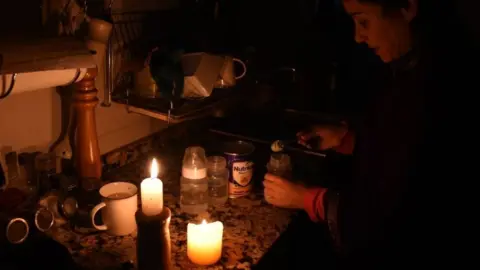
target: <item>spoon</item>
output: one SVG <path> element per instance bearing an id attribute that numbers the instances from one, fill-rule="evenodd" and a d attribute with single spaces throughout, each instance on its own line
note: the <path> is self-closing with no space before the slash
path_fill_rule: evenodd
<path id="1" fill-rule="evenodd" d="M 281 140 L 277 140 L 273 142 L 271 146 L 271 150 L 274 152 L 280 152 L 284 150 L 302 152 L 304 153 L 321 157 L 326 157 L 326 154 L 314 151 L 307 150 L 303 149 L 300 149 L 296 147 L 291 146 L 288 144 L 295 143 L 296 143 L 296 140 L 287 140 L 283 141 Z M 309 144 L 305 147 L 308 149 L 312 149 L 311 145 Z"/>

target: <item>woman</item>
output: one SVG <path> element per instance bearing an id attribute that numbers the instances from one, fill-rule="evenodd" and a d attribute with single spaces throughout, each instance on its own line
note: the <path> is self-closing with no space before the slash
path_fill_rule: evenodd
<path id="1" fill-rule="evenodd" d="M 443 43 L 438 43 L 435 32 L 421 8 L 416 0 L 343 0 L 343 6 L 355 22 L 355 42 L 367 44 L 392 70 L 391 77 L 369 106 L 368 112 L 358 126 L 327 127 L 317 126 L 310 132 L 298 134 L 299 143 L 304 144 L 313 137 L 322 137 L 320 149 L 332 149 L 345 154 L 353 154 L 354 164 L 351 177 L 337 190 L 321 187 L 310 189 L 273 175 L 266 173 L 264 183 L 266 201 L 279 207 L 304 209 L 313 221 L 328 223 L 342 266 L 349 269 L 366 267 L 378 269 L 390 269 L 401 264 L 405 266 L 417 260 L 425 261 L 438 242 L 437 230 L 451 203 L 438 188 L 444 186 L 436 176 L 449 177 L 449 173 L 455 173 L 455 161 L 447 153 L 446 142 L 452 141 L 456 132 L 445 128 L 451 124 L 453 108 L 456 103 L 448 93 L 459 80 L 458 65 L 451 69 L 454 60 L 462 59 L 461 51 L 452 52 L 452 44 L 459 43 L 447 29 L 443 29 Z M 442 231 L 442 237 L 448 237 L 448 231 Z M 433 219 L 438 222 L 431 228 Z"/>

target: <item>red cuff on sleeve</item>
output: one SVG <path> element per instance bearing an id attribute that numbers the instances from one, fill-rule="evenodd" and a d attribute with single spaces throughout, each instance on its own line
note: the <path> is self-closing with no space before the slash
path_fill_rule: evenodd
<path id="1" fill-rule="evenodd" d="M 315 188 L 307 190 L 307 193 L 304 198 L 304 208 L 307 213 L 312 221 L 317 222 L 324 220 L 325 216 L 325 211 L 323 203 L 323 198 L 327 190 L 326 188 Z"/>
<path id="2" fill-rule="evenodd" d="M 337 147 L 334 148 L 335 151 L 339 153 L 348 155 L 352 154 L 354 149 L 355 143 L 355 137 L 353 133 L 354 132 L 348 131 L 342 139 L 342 144 Z"/>

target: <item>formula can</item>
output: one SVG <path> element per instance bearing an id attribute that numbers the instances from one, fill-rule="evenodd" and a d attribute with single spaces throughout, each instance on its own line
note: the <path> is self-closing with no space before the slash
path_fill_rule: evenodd
<path id="1" fill-rule="evenodd" d="M 242 141 L 237 141 L 233 142 L 225 143 L 224 153 L 227 163 L 227 167 L 229 171 L 229 185 L 228 189 L 229 193 L 229 198 L 238 198 L 250 194 L 252 187 L 253 166 L 252 155 L 255 149 L 254 145 L 248 142 Z"/>

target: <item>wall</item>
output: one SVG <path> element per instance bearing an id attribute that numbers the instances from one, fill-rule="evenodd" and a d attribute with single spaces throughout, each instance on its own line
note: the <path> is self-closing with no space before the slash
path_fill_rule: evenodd
<path id="1" fill-rule="evenodd" d="M 0 101 L 0 148 L 6 145 L 18 151 L 46 151 L 58 138 L 62 129 L 62 118 L 60 97 L 55 88 L 50 88 L 10 95 L 5 99 Z M 123 105 L 115 104 L 107 108 L 98 105 L 96 110 L 98 138 L 101 154 L 105 153 L 160 130 L 166 127 L 166 123 L 144 116 L 127 113 Z M 156 8 L 169 8 L 175 6 L 177 0 L 159 0 L 155 1 L 147 0 L 115 0 L 114 10 L 142 10 Z M 100 76 L 103 72 L 103 55 L 97 55 L 96 60 L 99 65 L 99 76 L 96 81 L 100 102 L 103 100 L 104 78 Z"/>
<path id="2" fill-rule="evenodd" d="M 462 18 L 464 23 L 468 26 L 470 33 L 473 37 L 473 38 L 476 43 L 477 48 L 480 48 L 480 18 L 478 15 L 478 11 L 480 8 L 480 1 L 462 0 L 456 1 L 456 3 L 460 13 L 460 17 Z"/>

